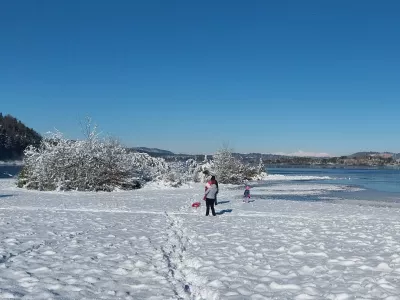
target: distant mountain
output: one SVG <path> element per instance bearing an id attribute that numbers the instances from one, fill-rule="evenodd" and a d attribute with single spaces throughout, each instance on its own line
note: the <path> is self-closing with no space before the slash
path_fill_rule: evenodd
<path id="1" fill-rule="evenodd" d="M 41 140 L 41 136 L 37 132 L 30 128 L 29 128 L 20 121 L 14 117 L 10 115 L 3 116 L 0 112 L 0 161 L 14 160 L 18 160 L 22 159 L 23 152 L 27 146 L 32 145 L 39 145 Z"/>
<path id="2" fill-rule="evenodd" d="M 166 150 L 156 148 L 138 147 L 132 147 L 134 148 L 129 148 L 130 151 L 134 151 L 144 153 L 146 153 L 152 156 L 171 156 L 175 155 L 173 152 Z"/>

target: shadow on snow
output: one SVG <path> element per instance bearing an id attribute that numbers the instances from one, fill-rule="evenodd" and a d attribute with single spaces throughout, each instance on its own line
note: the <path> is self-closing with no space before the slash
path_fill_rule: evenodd
<path id="1" fill-rule="evenodd" d="M 230 213 L 234 210 L 230 209 L 225 209 L 223 210 L 222 210 L 216 213 L 216 215 L 221 215 L 225 213 Z"/>
<path id="2" fill-rule="evenodd" d="M 230 203 L 230 201 L 222 201 L 218 202 L 218 204 L 223 204 Z"/>

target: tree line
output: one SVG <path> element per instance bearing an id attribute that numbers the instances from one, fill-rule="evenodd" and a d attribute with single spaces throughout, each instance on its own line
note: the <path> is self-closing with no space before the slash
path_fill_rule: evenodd
<path id="1" fill-rule="evenodd" d="M 27 127 L 20 121 L 14 117 L 10 115 L 4 115 L 0 113 L 0 161 L 15 160 L 22 160 L 24 150 L 30 145 L 38 146 L 40 143 L 42 138 L 37 132 L 32 129 Z"/>

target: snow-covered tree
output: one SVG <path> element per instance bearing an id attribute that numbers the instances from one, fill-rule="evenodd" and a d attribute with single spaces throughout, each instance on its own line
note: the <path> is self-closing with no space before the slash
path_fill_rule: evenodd
<path id="1" fill-rule="evenodd" d="M 259 162 L 257 170 L 260 175 L 262 172 L 265 172 L 265 167 L 262 157 L 260 156 Z"/>
<path id="2" fill-rule="evenodd" d="M 262 157 L 260 157 L 258 166 L 257 167 L 257 172 L 256 176 L 253 177 L 254 180 L 262 180 L 266 178 L 267 174 L 267 172 Z"/>
<path id="3" fill-rule="evenodd" d="M 50 133 L 43 139 L 39 147 L 30 147 L 26 149 L 24 159 L 24 167 L 19 177 L 18 186 L 32 189 L 49 190 L 111 191 L 115 189 L 129 189 L 140 188 L 145 182 L 161 178 L 170 172 L 168 164 L 162 158 L 155 158 L 143 153 L 128 153 L 124 147 L 115 139 L 101 139 L 97 133 L 95 127 L 86 132 L 84 140 L 72 141 L 63 137 L 60 132 Z"/>
<path id="4" fill-rule="evenodd" d="M 202 163 L 198 163 L 196 160 L 190 159 L 186 161 L 187 173 L 187 177 L 190 181 L 199 182 L 206 182 L 209 178 L 212 172 L 213 164 L 205 159 Z"/>
<path id="5" fill-rule="evenodd" d="M 218 179 L 219 182 L 224 183 L 231 183 L 235 184 L 240 183 L 244 180 L 243 171 L 243 165 L 239 159 L 234 157 L 231 150 L 227 147 L 224 147 L 214 154 L 213 159 L 213 170 Z"/>
<path id="6" fill-rule="evenodd" d="M 231 151 L 228 147 L 224 147 L 216 153 L 213 157 L 212 169 L 213 173 L 217 176 L 217 180 L 222 183 L 228 183 L 237 184 L 242 183 L 247 180 L 258 180 L 262 178 L 267 173 L 264 173 L 264 165 L 261 158 L 258 166 L 254 166 L 244 163 L 241 159 L 234 156 Z"/>
<path id="7" fill-rule="evenodd" d="M 147 153 L 131 152 L 128 156 L 128 163 L 135 177 L 140 179 L 146 182 L 154 180 L 161 180 L 164 175 L 170 171 L 170 167 L 164 159 L 152 157 Z"/>

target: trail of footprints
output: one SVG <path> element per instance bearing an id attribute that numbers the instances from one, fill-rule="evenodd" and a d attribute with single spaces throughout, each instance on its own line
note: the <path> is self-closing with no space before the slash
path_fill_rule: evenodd
<path id="1" fill-rule="evenodd" d="M 176 298 L 180 300 L 204 299 L 206 295 L 212 295 L 213 291 L 207 291 L 204 285 L 206 283 L 206 279 L 199 277 L 190 265 L 190 259 L 187 254 L 187 247 L 190 247 L 190 240 L 186 233 L 186 229 L 183 227 L 181 218 L 171 215 L 165 212 L 165 215 L 167 226 L 164 233 L 164 240 L 162 245 L 158 247 L 153 246 L 156 253 L 155 257 L 156 259 L 155 265 L 156 269 L 160 270 L 160 274 L 164 276 L 170 285 Z"/>

